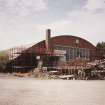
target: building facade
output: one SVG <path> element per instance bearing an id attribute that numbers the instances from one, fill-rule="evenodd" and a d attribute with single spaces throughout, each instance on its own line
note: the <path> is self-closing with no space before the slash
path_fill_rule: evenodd
<path id="1" fill-rule="evenodd" d="M 65 62 L 63 63 L 70 62 L 74 61 L 78 59 L 87 60 L 94 60 L 96 57 L 96 47 L 88 41 L 82 38 L 76 36 L 68 35 L 63 35 L 52 37 L 51 36 L 51 30 L 49 29 L 47 30 L 46 31 L 46 39 L 36 44 L 22 52 L 20 56 L 19 56 L 13 60 L 8 65 L 9 68 L 27 68 L 34 68 L 38 67 L 39 64 L 44 67 L 53 66 L 58 66 L 56 65 L 60 62 Z M 13 64 L 14 61 L 14 66 Z M 40 62 L 42 63 L 39 63 Z"/>

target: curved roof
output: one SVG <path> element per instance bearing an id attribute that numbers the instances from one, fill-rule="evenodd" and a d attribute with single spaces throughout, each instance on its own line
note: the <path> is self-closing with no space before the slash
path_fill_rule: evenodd
<path id="1" fill-rule="evenodd" d="M 86 40 L 82 38 L 76 36 L 68 35 L 59 35 L 61 36 L 56 36 L 51 38 L 52 43 L 55 44 L 66 45 L 64 46 L 68 45 L 66 46 L 76 47 L 76 39 L 80 40 L 79 41 L 78 47 L 91 49 L 95 49 L 95 46 L 93 44 Z"/>
<path id="2" fill-rule="evenodd" d="M 82 38 L 76 36 L 68 35 L 62 35 L 58 36 L 52 37 L 50 39 L 50 44 L 53 46 L 58 45 L 67 46 L 76 47 L 76 39 L 80 40 L 79 41 L 78 47 L 82 48 L 86 48 L 91 50 L 95 50 L 96 49 L 95 46 L 88 41 Z M 45 53 L 46 51 L 45 40 L 44 40 L 40 42 L 27 49 L 25 52 L 30 53 Z"/>

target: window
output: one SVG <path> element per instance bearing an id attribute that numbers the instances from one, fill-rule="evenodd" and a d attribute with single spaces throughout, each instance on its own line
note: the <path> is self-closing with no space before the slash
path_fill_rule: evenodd
<path id="1" fill-rule="evenodd" d="M 83 48 L 70 47 L 68 46 L 56 45 L 55 48 L 57 50 L 66 50 L 66 54 L 65 55 L 66 61 L 69 61 L 77 58 L 78 57 L 85 59 L 86 57 L 88 59 L 90 55 L 89 49 Z"/>

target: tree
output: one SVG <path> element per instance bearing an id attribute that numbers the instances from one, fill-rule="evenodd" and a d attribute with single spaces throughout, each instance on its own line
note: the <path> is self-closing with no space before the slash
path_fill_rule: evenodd
<path id="1" fill-rule="evenodd" d="M 5 69 L 7 63 L 9 59 L 8 53 L 4 51 L 0 51 L 0 72 Z"/>
<path id="2" fill-rule="evenodd" d="M 105 58 L 105 42 L 98 42 L 96 46 L 98 55 L 100 56 L 98 57 Z"/>

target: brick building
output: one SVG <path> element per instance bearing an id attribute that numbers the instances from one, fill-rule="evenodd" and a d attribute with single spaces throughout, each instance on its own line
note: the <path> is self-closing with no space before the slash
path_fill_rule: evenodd
<path id="1" fill-rule="evenodd" d="M 47 30 L 46 31 L 46 39 L 36 44 L 22 52 L 21 52 L 20 56 L 19 56 L 13 60 L 9 62 L 8 66 L 6 67 L 11 68 L 25 68 L 25 70 L 28 69 L 34 68 L 40 66 L 47 67 L 56 66 L 61 62 L 65 63 L 76 61 L 77 59 L 86 60 L 94 60 L 96 57 L 96 47 L 88 41 L 82 38 L 75 36 L 67 35 L 63 35 L 59 36 L 51 37 L 51 30 L 49 29 Z"/>

